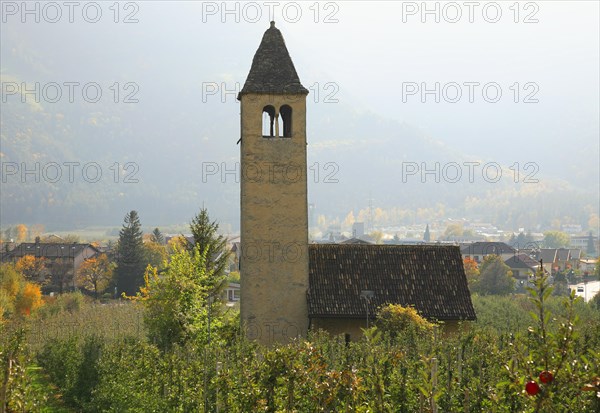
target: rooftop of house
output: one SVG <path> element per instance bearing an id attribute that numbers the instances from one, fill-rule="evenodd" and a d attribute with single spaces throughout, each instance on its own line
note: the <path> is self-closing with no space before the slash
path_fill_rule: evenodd
<path id="1" fill-rule="evenodd" d="M 461 253 L 464 255 L 485 255 L 494 254 L 499 255 L 509 253 L 515 253 L 516 251 L 514 248 L 503 242 L 474 242 L 474 243 L 462 245 L 461 248 Z"/>
<path id="2" fill-rule="evenodd" d="M 505 260 L 505 264 L 512 268 L 516 269 L 518 268 L 535 269 L 539 266 L 539 262 L 538 262 L 526 254 L 519 254 L 511 257 Z"/>
<path id="3" fill-rule="evenodd" d="M 374 315 L 380 306 L 390 303 L 413 307 L 423 316 L 429 319 L 446 320 L 474 320 L 476 317 L 467 283 L 459 247 L 449 245 L 374 245 L 352 244 L 310 244 L 309 249 L 309 284 L 308 297 L 309 317 L 342 317 L 351 318 L 364 317 L 366 313 L 366 301 L 361 296 L 361 291 L 368 290 L 374 291 L 374 296 L 369 303 L 369 314 Z"/>
<path id="4" fill-rule="evenodd" d="M 96 254 L 100 252 L 98 249 L 91 244 L 85 243 L 22 243 L 9 252 L 7 258 L 21 257 L 27 255 L 32 255 L 36 257 L 55 258 L 75 257 L 78 256 L 89 248 Z"/>
<path id="5" fill-rule="evenodd" d="M 353 237 L 355 238 L 351 238 L 338 242 L 341 244 L 356 244 L 371 245 L 372 243 L 368 241 L 359 238 Z"/>
<path id="6" fill-rule="evenodd" d="M 308 94 L 308 90 L 302 86 L 280 30 L 275 27 L 275 22 L 271 21 L 270 28 L 265 31 L 259 47 L 254 56 L 251 68 L 245 83 L 239 94 L 238 99 L 244 94 L 251 93 L 261 93 L 282 94 L 286 93 L 297 94 Z"/>

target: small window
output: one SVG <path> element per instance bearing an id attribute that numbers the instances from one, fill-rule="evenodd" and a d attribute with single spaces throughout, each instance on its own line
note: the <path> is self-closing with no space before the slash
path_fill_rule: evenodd
<path id="1" fill-rule="evenodd" d="M 275 125 L 275 109 L 272 105 L 268 105 L 263 108 L 262 132 L 263 137 L 275 137 L 274 123 Z"/>
<path id="2" fill-rule="evenodd" d="M 283 105 L 280 109 L 280 113 L 283 123 L 283 138 L 292 138 L 292 108 L 288 105 Z"/>

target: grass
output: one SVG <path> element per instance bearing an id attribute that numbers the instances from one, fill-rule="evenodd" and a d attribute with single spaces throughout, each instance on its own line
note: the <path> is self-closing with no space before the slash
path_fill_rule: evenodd
<path id="1" fill-rule="evenodd" d="M 142 314 L 142 309 L 134 303 L 116 300 L 112 300 L 109 304 L 87 303 L 80 308 L 73 311 L 61 310 L 54 314 L 50 314 L 31 321 L 27 341 L 31 349 L 35 352 L 41 349 L 45 343 L 52 339 L 64 339 L 75 335 L 84 337 L 91 335 L 97 335 L 107 339 L 121 339 L 127 336 L 131 337 L 144 338 L 146 334 Z"/>

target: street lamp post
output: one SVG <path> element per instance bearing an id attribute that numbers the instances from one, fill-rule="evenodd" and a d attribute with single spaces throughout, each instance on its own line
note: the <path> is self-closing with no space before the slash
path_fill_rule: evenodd
<path id="1" fill-rule="evenodd" d="M 366 304 L 366 327 L 368 330 L 369 326 L 369 307 L 370 301 L 374 296 L 375 295 L 374 291 L 370 290 L 362 290 L 360 294 L 360 297 L 365 300 Z"/>

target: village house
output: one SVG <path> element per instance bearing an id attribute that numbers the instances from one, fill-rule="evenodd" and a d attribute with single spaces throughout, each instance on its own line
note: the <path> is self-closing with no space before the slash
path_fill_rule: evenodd
<path id="1" fill-rule="evenodd" d="M 461 253 L 463 257 L 472 259 L 479 264 L 482 263 L 484 258 L 489 255 L 499 255 L 504 261 L 516 255 L 517 251 L 516 249 L 503 242 L 475 242 L 468 244 L 463 244 L 461 247 Z"/>
<path id="2" fill-rule="evenodd" d="M 58 272 L 64 273 L 65 277 L 73 280 L 76 273 L 85 260 L 93 258 L 101 252 L 96 247 L 88 243 L 43 243 L 38 241 L 33 243 L 21 243 L 3 256 L 3 260 L 16 263 L 21 258 L 27 256 L 32 256 L 37 259 L 44 259 L 45 273 L 40 274 L 41 278 L 52 274 Z M 69 287 L 74 288 L 74 281 L 73 284 Z"/>

